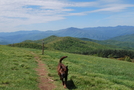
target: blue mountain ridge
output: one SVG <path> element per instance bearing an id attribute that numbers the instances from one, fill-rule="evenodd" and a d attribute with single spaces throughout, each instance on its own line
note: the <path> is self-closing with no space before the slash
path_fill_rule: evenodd
<path id="1" fill-rule="evenodd" d="M 117 26 L 115 27 L 97 27 L 81 28 L 83 29 L 79 28 L 76 28 L 72 27 L 68 28 L 55 31 L 40 31 L 36 30 L 28 31 L 24 31 L 8 32 L 1 32 L 0 35 L 0 44 L 3 44 L 3 42 L 6 42 L 6 44 L 9 43 L 7 44 L 17 43 L 21 42 L 25 40 L 37 40 L 45 38 L 49 36 L 54 35 L 62 37 L 67 36 L 81 38 L 87 38 L 97 40 L 107 40 L 115 37 L 122 36 L 122 37 L 127 35 L 131 35 L 134 34 L 134 26 Z"/>

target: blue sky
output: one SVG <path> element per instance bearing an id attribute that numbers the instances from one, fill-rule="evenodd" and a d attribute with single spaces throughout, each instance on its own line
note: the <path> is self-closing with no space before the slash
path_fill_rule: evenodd
<path id="1" fill-rule="evenodd" d="M 103 27 L 112 26 L 125 25 L 130 26 L 134 26 L 134 0 L 0 0 L 0 32 L 10 32 L 22 30 L 39 30 L 43 31 L 50 30 L 57 30 L 66 28 L 71 27 L 75 27 L 79 28 L 105 26 Z"/>

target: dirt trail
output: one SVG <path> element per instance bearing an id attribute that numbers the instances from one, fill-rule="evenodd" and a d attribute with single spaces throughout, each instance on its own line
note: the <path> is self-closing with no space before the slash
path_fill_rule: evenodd
<path id="1" fill-rule="evenodd" d="M 56 86 L 52 83 L 54 82 L 48 75 L 48 73 L 45 67 L 45 64 L 42 62 L 38 56 L 37 54 L 36 56 L 36 54 L 32 52 L 32 53 L 35 57 L 35 58 L 38 63 L 38 68 L 37 66 L 36 70 L 39 76 L 39 82 L 38 86 L 40 90 L 53 90 L 55 87 Z"/>

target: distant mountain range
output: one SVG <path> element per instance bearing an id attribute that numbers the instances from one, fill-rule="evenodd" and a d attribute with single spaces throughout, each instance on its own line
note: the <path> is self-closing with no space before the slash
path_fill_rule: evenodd
<path id="1" fill-rule="evenodd" d="M 70 28 L 54 31 L 40 31 L 36 30 L 28 31 L 23 31 L 11 32 L 5 33 L 7 32 L 0 33 L 0 44 L 8 44 L 17 43 L 27 40 L 37 40 L 45 38 L 49 36 L 54 35 L 62 37 L 68 36 L 73 37 L 81 38 L 85 38 L 97 40 L 108 40 L 110 39 L 120 41 L 125 41 L 134 42 L 134 26 L 118 26 L 114 27 L 99 27 L 89 28 L 85 28 L 81 29 L 72 27 Z"/>

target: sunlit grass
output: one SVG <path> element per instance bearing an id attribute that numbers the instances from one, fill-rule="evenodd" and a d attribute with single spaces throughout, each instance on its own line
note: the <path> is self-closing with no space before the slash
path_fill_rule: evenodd
<path id="1" fill-rule="evenodd" d="M 37 79 L 37 75 L 35 70 L 33 69 L 35 69 L 37 64 L 36 63 L 34 59 L 34 58 L 30 52 L 31 51 L 24 50 L 24 49 L 8 47 L 6 46 L 0 46 L 0 78 L 1 76 L 0 81 L 0 90 L 38 90 L 38 88 L 37 83 L 38 85 Z"/>
<path id="2" fill-rule="evenodd" d="M 0 77 L 0 90 L 39 90 L 38 88 L 38 84 L 37 77 L 38 79 L 37 73 L 35 70 L 36 66 L 37 68 L 37 63 L 34 58 L 34 56 L 30 53 L 33 52 L 40 56 L 41 60 L 47 65 L 48 72 L 48 76 L 50 76 L 54 81 L 56 85 L 56 89 L 54 90 L 64 90 L 58 75 L 57 72 L 57 67 L 60 57 L 64 56 L 68 56 L 69 57 L 65 59 L 64 58 L 63 63 L 68 66 L 69 70 L 68 81 L 68 89 L 73 90 L 133 90 L 134 88 L 134 63 L 122 61 L 120 61 L 112 59 L 103 58 L 92 56 L 88 56 L 76 54 L 65 53 L 57 51 L 49 51 L 45 50 L 44 55 L 41 55 L 41 50 L 31 49 L 20 48 L 16 48 L 4 46 L 0 46 L 0 72 L 1 70 Z"/>
<path id="3" fill-rule="evenodd" d="M 47 64 L 49 72 L 49 76 L 53 77 L 53 78 L 58 86 L 56 90 L 62 90 L 63 88 L 63 87 L 60 80 L 59 81 L 59 77 L 57 74 L 56 68 L 60 57 L 64 56 L 68 56 L 69 57 L 62 61 L 66 65 L 68 65 L 69 69 L 68 84 L 69 89 L 84 90 L 130 90 L 134 89 L 134 64 L 129 62 L 119 61 L 112 59 L 102 58 L 93 56 L 89 56 L 74 54 L 65 53 L 56 51 L 45 51 L 45 55 L 41 55 L 43 61 Z M 69 81 L 73 81 L 74 85 L 72 86 L 70 85 Z M 40 50 L 39 52 L 36 53 L 40 53 Z"/>

